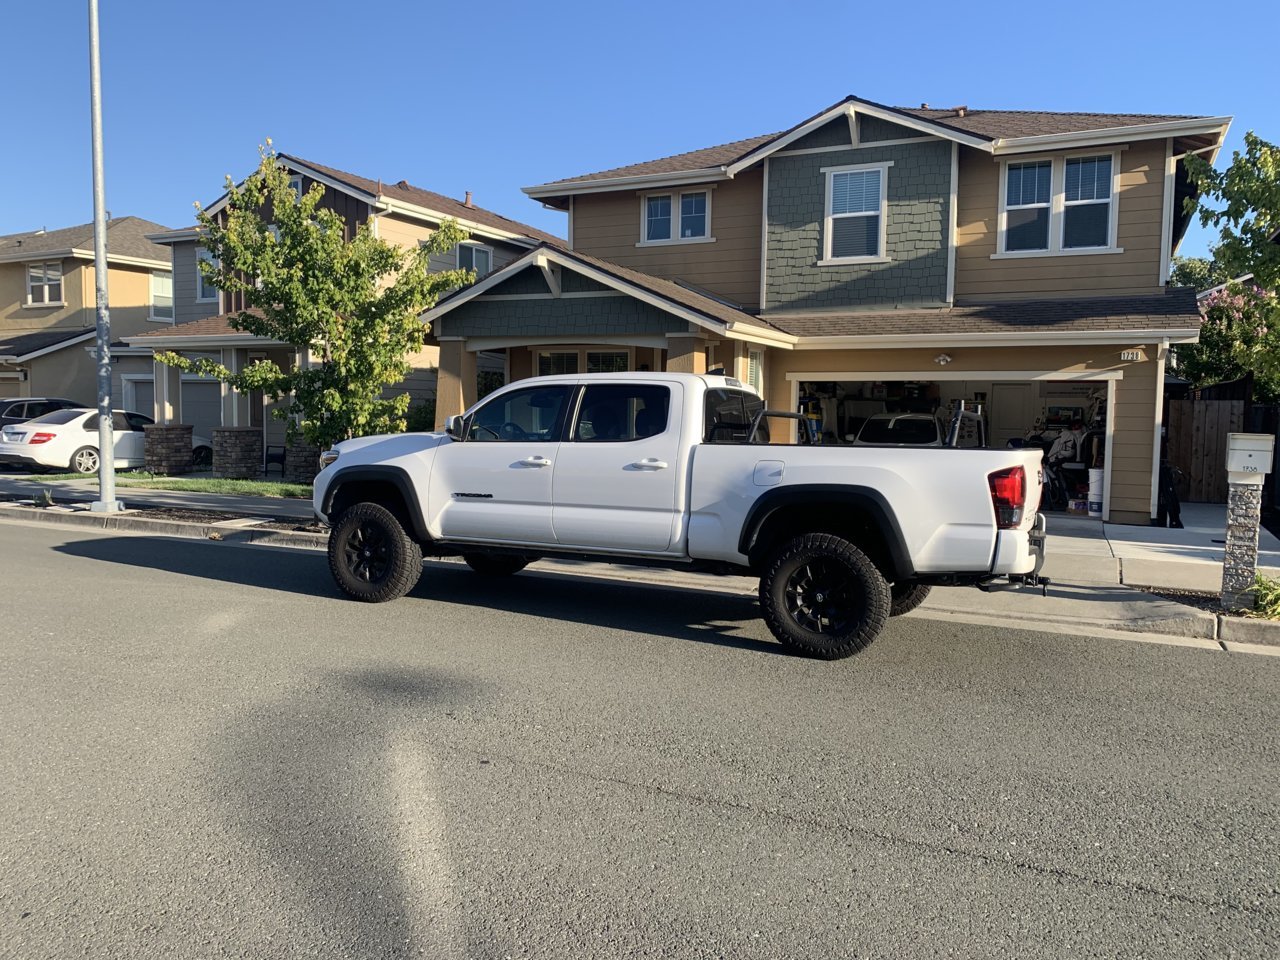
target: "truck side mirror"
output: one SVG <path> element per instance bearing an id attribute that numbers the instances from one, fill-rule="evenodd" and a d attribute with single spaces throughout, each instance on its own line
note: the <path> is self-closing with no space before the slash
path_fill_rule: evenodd
<path id="1" fill-rule="evenodd" d="M 447 417 L 445 428 L 445 432 L 451 439 L 461 442 L 464 438 L 464 417 L 458 415 Z"/>

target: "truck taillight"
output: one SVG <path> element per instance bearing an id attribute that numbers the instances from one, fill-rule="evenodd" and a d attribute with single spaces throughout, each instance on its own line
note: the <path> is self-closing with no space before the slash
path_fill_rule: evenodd
<path id="1" fill-rule="evenodd" d="M 1026 501 L 1026 475 L 1023 466 L 1017 466 L 990 474 L 988 478 L 998 529 L 1012 529 L 1020 526 Z"/>
<path id="2" fill-rule="evenodd" d="M 31 444 L 41 444 L 53 440 L 56 435 L 52 433 L 44 432 L 38 432 L 33 434 L 29 442 Z"/>

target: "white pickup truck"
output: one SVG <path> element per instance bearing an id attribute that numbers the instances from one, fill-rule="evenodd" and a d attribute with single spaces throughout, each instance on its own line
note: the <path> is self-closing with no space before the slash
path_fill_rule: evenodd
<path id="1" fill-rule="evenodd" d="M 444 433 L 375 436 L 349 440 L 324 453 L 314 488 L 315 514 L 330 526 L 329 563 L 337 584 L 348 596 L 373 603 L 398 598 L 411 589 L 421 574 L 423 555 L 460 555 L 478 574 L 511 575 L 542 556 L 563 556 L 760 576 L 759 599 L 767 624 L 779 641 L 812 656 L 833 659 L 855 654 L 877 637 L 888 617 L 915 608 L 933 585 L 1007 586 L 1037 582 L 1044 544 L 1039 451 L 816 445 L 798 415 L 769 413 L 751 388 L 724 376 L 645 372 L 531 378 L 510 384 L 450 421 Z"/>

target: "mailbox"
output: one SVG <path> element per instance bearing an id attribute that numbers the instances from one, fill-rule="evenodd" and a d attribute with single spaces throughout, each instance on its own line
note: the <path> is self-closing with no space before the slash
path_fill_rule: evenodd
<path id="1" fill-rule="evenodd" d="M 1273 436 L 1265 434 L 1229 433 L 1227 441 L 1227 461 L 1226 466 L 1230 482 L 1262 484 L 1265 476 L 1272 471 L 1274 440 Z"/>

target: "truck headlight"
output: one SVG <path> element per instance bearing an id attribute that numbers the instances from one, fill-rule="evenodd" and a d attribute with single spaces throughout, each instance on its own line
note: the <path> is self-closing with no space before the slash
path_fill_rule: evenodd
<path id="1" fill-rule="evenodd" d="M 332 465 L 339 457 L 339 451 L 332 449 L 321 452 L 320 459 L 323 468 Z"/>

